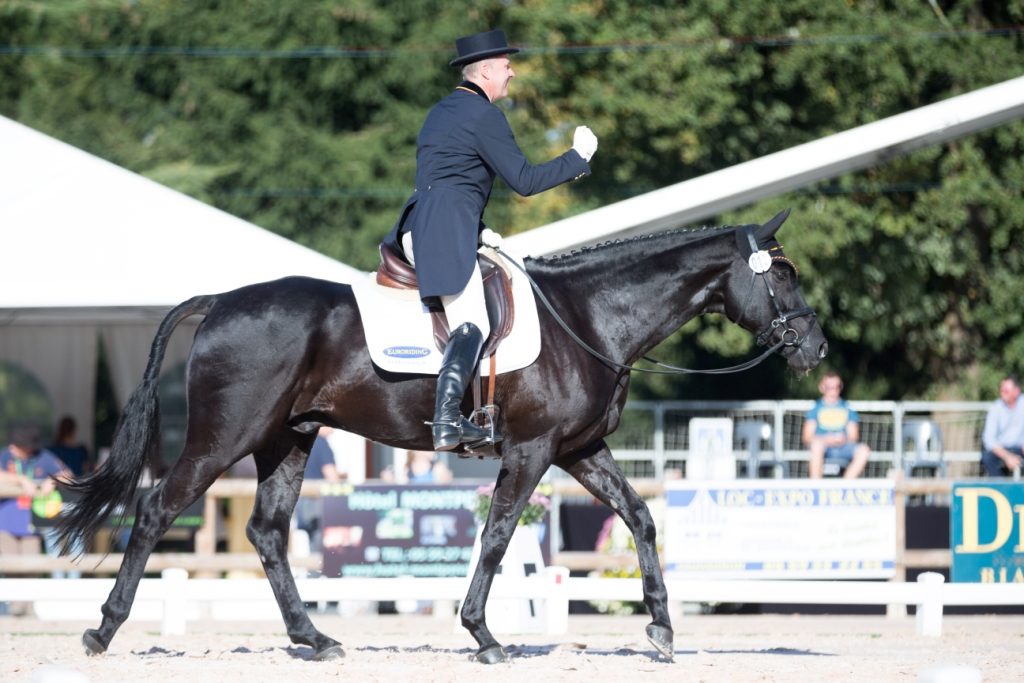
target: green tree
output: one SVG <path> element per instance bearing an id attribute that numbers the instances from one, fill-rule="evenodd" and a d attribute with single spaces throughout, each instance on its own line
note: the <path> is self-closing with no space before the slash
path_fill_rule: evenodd
<path id="1" fill-rule="evenodd" d="M 486 2 L 285 0 L 187 3 L 165 1 L 79 0 L 57 3 L 6 0 L 0 4 L 0 112 L 355 266 L 373 267 L 377 243 L 395 219 L 413 183 L 415 137 L 426 110 L 458 81 L 446 65 L 456 36 L 499 25 L 522 47 L 512 97 L 501 102 L 528 157 L 538 162 L 565 150 L 576 124 L 589 124 L 601 139 L 591 178 L 524 200 L 498 184 L 485 219 L 507 235 L 1017 76 L 1024 61 L 1024 3 L 963 0 L 820 3 L 809 0 L 704 0 L 636 3 L 623 0 Z M 1017 121 L 722 215 L 708 223 L 759 223 L 786 205 L 795 209 L 781 237 L 831 343 L 830 365 L 843 372 L 852 397 L 977 398 L 991 396 L 999 373 L 1024 371 L 1022 253 L 1016 243 L 1024 224 L 1024 125 Z M 638 378 L 633 391 L 641 397 L 739 398 L 813 396 L 816 377 L 794 378 L 774 359 L 751 372 L 729 378 Z M 657 349 L 668 361 L 705 367 L 731 364 L 753 352 L 750 336 L 719 318 L 694 321 Z"/>

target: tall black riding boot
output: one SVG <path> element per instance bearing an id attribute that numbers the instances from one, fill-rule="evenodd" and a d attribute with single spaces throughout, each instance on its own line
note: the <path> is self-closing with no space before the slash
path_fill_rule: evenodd
<path id="1" fill-rule="evenodd" d="M 490 443 L 490 431 L 478 427 L 462 416 L 460 406 L 468 384 L 473 374 L 483 342 L 482 334 L 479 328 L 471 323 L 464 323 L 451 332 L 444 354 L 441 368 L 438 377 L 434 419 L 432 423 L 433 446 L 435 451 L 450 451 L 462 444 L 472 447 Z"/>

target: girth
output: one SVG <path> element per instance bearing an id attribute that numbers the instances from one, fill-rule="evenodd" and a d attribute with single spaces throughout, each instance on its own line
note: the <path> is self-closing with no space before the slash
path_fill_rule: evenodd
<path id="1" fill-rule="evenodd" d="M 478 254 L 478 261 L 483 282 L 486 308 L 491 330 L 482 348 L 481 357 L 492 355 L 500 343 L 511 331 L 514 320 L 514 305 L 511 280 L 508 274 L 497 262 L 482 254 Z M 376 275 L 376 281 L 378 285 L 395 289 L 419 289 L 415 269 L 387 244 L 381 243 L 379 248 L 381 259 Z M 450 334 L 450 327 L 444 310 L 430 312 L 436 347 L 443 353 Z"/>

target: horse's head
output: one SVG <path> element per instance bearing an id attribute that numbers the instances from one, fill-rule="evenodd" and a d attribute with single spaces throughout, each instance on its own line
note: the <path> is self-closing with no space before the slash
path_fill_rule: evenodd
<path id="1" fill-rule="evenodd" d="M 731 271 L 725 293 L 725 311 L 729 318 L 757 335 L 757 345 L 771 347 L 779 345 L 779 353 L 787 358 L 789 366 L 796 371 L 809 371 L 816 367 L 827 354 L 828 344 L 812 310 L 807 304 L 799 288 L 797 267 L 783 253 L 782 246 L 775 238 L 775 234 L 789 216 L 788 208 L 763 225 L 750 225 L 738 227 L 735 233 L 738 247 L 737 264 Z"/>

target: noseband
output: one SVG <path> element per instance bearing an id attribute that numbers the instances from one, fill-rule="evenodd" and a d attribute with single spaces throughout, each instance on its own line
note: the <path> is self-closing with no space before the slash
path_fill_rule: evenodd
<path id="1" fill-rule="evenodd" d="M 735 323 L 739 324 L 745 314 L 747 306 L 753 294 L 754 282 L 759 274 L 767 289 L 770 300 L 778 316 L 757 334 L 756 343 L 758 347 L 766 346 L 777 330 L 782 329 L 781 342 L 783 346 L 800 346 L 805 338 L 794 328 L 789 325 L 790 321 L 801 317 L 810 316 L 812 320 L 816 318 L 815 312 L 808 306 L 784 311 L 780 308 L 773 288 L 766 275 L 772 264 L 778 261 L 784 262 L 796 271 L 795 265 L 785 256 L 771 256 L 769 251 L 760 250 L 754 235 L 752 226 L 743 226 L 744 233 L 751 249 L 751 254 L 748 263 L 752 271 L 752 280 L 746 303 L 740 316 Z"/>

